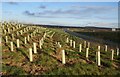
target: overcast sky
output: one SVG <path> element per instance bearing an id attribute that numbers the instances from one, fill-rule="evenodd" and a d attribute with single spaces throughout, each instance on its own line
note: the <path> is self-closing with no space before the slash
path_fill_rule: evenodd
<path id="1" fill-rule="evenodd" d="M 118 3 L 116 2 L 3 2 L 2 5 L 2 20 L 5 21 L 15 21 L 27 23 L 42 24 L 58 25 L 69 26 L 88 26 L 105 27 L 118 27 Z"/>

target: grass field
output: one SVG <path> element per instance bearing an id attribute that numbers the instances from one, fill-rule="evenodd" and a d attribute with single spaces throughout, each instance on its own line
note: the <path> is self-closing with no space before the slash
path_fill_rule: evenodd
<path id="1" fill-rule="evenodd" d="M 23 26 L 18 29 L 14 29 L 16 30 L 9 32 L 11 33 L 2 34 L 2 74 L 5 75 L 120 75 L 120 70 L 119 72 L 120 66 L 120 56 L 117 56 L 116 53 L 116 49 L 114 49 L 115 51 L 114 55 L 114 59 L 112 62 L 111 57 L 111 52 L 109 47 L 108 45 L 108 50 L 106 53 L 104 50 L 104 45 L 98 44 L 100 43 L 93 43 L 92 41 L 89 50 L 89 57 L 87 58 L 85 57 L 86 53 L 86 48 L 84 48 L 82 47 L 82 52 L 79 52 L 79 46 L 80 42 L 83 46 L 83 44 L 85 40 L 82 39 L 74 36 L 72 36 L 66 33 L 61 29 L 46 28 L 33 26 L 26 25 L 28 26 Z M 33 42 L 36 42 L 37 44 L 37 54 L 33 54 L 33 62 L 30 62 L 29 59 L 29 48 L 32 47 L 33 49 Z M 97 46 L 100 45 L 101 47 L 101 66 L 98 66 L 96 63 L 96 58 Z M 37 30 L 40 30 L 34 34 L 36 35 L 32 37 L 30 37 L 30 41 L 27 41 L 27 44 L 24 43 L 24 39 L 25 35 L 27 37 L 28 34 L 35 33 L 33 32 Z M 66 43 L 66 39 L 67 37 L 70 39 L 74 40 L 76 43 L 76 47 L 74 48 L 69 45 L 69 43 Z M 38 44 L 39 42 L 39 38 L 40 40 L 46 31 L 47 34 L 45 38 L 42 47 L 42 49 L 40 49 Z M 64 49 L 65 51 L 65 56 L 66 64 L 62 64 L 61 54 L 61 50 Z M 29 27 L 33 29 L 31 29 L 27 31 L 22 34 L 17 35 L 16 32 L 28 27 Z M 13 41 L 14 45 L 14 50 L 12 53 L 10 50 L 10 41 Z M 16 39 L 20 38 L 20 48 L 17 48 L 16 45 Z M 5 40 L 5 36 L 7 35 L 8 37 L 8 41 L 6 44 Z M 59 43 L 63 46 L 60 48 L 58 47 L 57 42 L 61 42 Z M 11 34 L 13 34 L 15 35 L 15 39 L 13 40 L 11 36 Z M 12 26 L 8 25 L 10 29 L 13 29 L 11 28 L 16 26 L 14 25 Z M 52 38 L 50 36 L 54 33 L 55 31 L 55 33 Z M 4 29 L 5 29 L 9 28 L 5 26 Z"/>
<path id="2" fill-rule="evenodd" d="M 114 32 L 110 31 L 108 32 L 76 32 L 78 33 L 89 36 L 91 36 L 102 39 L 111 41 L 116 43 L 120 43 L 120 37 L 119 39 L 120 31 L 115 32 L 113 31 Z"/>

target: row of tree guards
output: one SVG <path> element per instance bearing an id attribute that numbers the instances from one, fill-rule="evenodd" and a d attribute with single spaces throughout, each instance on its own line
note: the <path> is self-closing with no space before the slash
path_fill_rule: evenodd
<path id="1" fill-rule="evenodd" d="M 96 52 L 96 62 L 99 67 L 101 65 L 100 60 L 100 46 L 98 46 L 98 50 Z M 86 48 L 86 58 L 88 58 L 89 51 L 90 43 L 89 41 L 88 43 L 88 47 L 86 44 L 86 41 L 84 41 L 84 48 Z M 65 50 L 61 50 L 62 54 L 62 63 L 65 64 L 66 63 L 65 60 Z M 33 54 L 32 52 L 32 48 L 29 48 L 29 52 L 30 62 L 34 61 L 33 60 L 32 54 Z M 69 41 L 68 37 L 66 42 L 69 43 L 70 41 L 70 46 L 74 46 L 72 47 L 75 48 L 75 41 L 71 40 Z M 43 38 L 45 38 L 46 34 L 44 34 L 42 39 L 39 41 L 39 46 L 41 50 L 43 43 Z M 33 49 L 34 53 L 37 53 L 36 43 L 33 43 Z M 111 49 L 112 53 L 111 58 L 112 61 L 114 58 L 114 51 L 115 50 Z M 82 44 L 79 44 L 79 52 L 83 51 L 82 50 Z M 20 47 L 19 40 L 18 38 L 17 40 L 17 48 L 19 48 Z M 11 51 L 13 51 L 13 42 L 11 42 Z M 119 48 L 117 48 L 117 57 L 119 54 Z M 26 39 L 26 38 L 25 36 L 25 43 L 26 45 L 27 41 L 30 41 Z M 58 46 L 61 48 L 60 42 L 58 42 Z M 105 51 L 107 51 L 107 45 L 105 45 Z M 87 46 L 87 48 L 85 47 Z"/>
<path id="2" fill-rule="evenodd" d="M 36 47 L 37 43 L 33 42 L 33 48 L 29 48 L 29 58 L 31 63 L 33 60 L 33 55 L 32 57 L 33 54 L 33 50 L 35 54 L 36 52 L 37 54 L 37 48 Z M 99 67 L 101 65 L 100 56 L 100 46 L 98 46 L 96 53 L 96 62 Z M 86 48 L 86 57 L 88 60 L 89 54 L 90 42 L 87 43 L 85 40 L 84 43 L 83 48 Z M 68 38 L 66 39 L 66 43 L 68 43 L 71 47 L 76 48 L 76 42 Z M 41 40 L 39 40 L 39 48 L 41 49 L 44 42 L 45 36 L 46 38 L 46 34 L 45 32 Z M 66 64 L 65 57 L 65 50 L 63 49 L 61 50 L 62 56 L 61 54 L 62 58 L 62 64 Z M 27 35 L 27 37 L 24 37 L 24 42 L 26 45 L 28 40 L 29 41 L 30 40 L 30 36 L 33 37 L 31 36 L 35 35 L 35 33 L 31 34 L 33 33 L 30 34 L 32 35 Z M 114 49 L 111 49 L 112 55 L 111 56 L 111 60 L 115 59 L 114 58 Z M 20 43 L 19 39 L 16 39 L 17 47 L 18 48 L 20 48 Z M 82 52 L 82 44 L 79 44 L 79 52 Z M 10 42 L 11 47 L 11 51 L 15 50 L 14 49 L 13 46 L 13 42 Z M 108 51 L 108 47 L 109 46 L 105 45 L 105 50 L 103 50 L 107 52 Z M 5 40 L 7 44 L 8 41 L 8 36 L 5 36 Z M 117 57 L 119 54 L 119 48 L 117 48 L 116 53 L 117 51 Z M 26 28 L 26 30 L 24 29 L 24 32 L 29 31 L 27 30 L 32 28 Z M 57 43 L 60 48 L 61 48 L 60 42 Z M 23 31 L 21 30 L 20 29 L 21 36 L 23 33 Z M 14 34 L 12 34 L 12 38 L 14 41 Z M 8 30 L 8 33 L 10 33 L 10 29 L 8 28 L 7 32 Z M 50 36 L 52 37 L 55 33 L 55 32 Z M 19 35 L 19 33 L 17 30 L 17 35 Z M 17 29 L 21 27 L 21 26 L 15 28 L 17 28 Z M 4 31 L 6 35 L 6 30 L 4 30 Z M 15 30 L 14 27 L 13 30 Z"/>
<path id="3" fill-rule="evenodd" d="M 99 67 L 101 65 L 100 56 L 100 46 L 98 46 L 96 53 L 96 62 Z M 90 42 L 89 41 L 87 45 L 86 44 L 87 42 L 85 40 L 84 43 L 84 48 L 86 48 L 86 58 L 88 59 L 89 50 L 90 46 Z M 72 48 L 72 45 L 74 49 L 75 47 L 75 41 L 71 40 L 70 41 L 70 45 Z M 111 49 L 112 55 L 111 56 L 111 60 L 115 59 L 114 58 L 114 49 Z M 79 44 L 79 52 L 83 51 L 82 50 L 82 44 Z M 108 46 L 106 44 L 105 46 L 105 50 L 107 53 L 108 49 Z M 119 55 L 119 48 L 116 49 L 117 55 L 118 57 Z M 69 38 L 67 38 L 66 42 L 69 43 Z"/>
<path id="4" fill-rule="evenodd" d="M 100 46 L 98 46 L 98 48 L 96 52 L 96 62 L 99 67 L 101 65 L 100 56 Z M 62 56 L 61 54 L 62 58 L 62 64 L 65 64 L 66 63 L 65 58 L 65 50 L 63 49 L 61 50 Z M 90 44 L 90 42 L 88 42 L 88 45 L 86 49 L 86 58 L 88 59 L 89 50 Z M 32 48 L 29 48 L 30 59 L 31 63 L 33 61 L 32 54 Z M 71 42 L 73 40 L 70 40 L 70 46 L 74 46 L 72 47 L 75 48 L 75 41 Z M 115 50 L 111 49 L 112 53 L 111 58 L 112 61 L 114 58 L 114 51 Z M 80 44 L 79 47 L 79 52 L 81 52 L 82 48 L 82 44 Z M 117 57 L 119 54 L 119 48 L 117 48 Z M 59 48 L 61 48 L 60 42 L 56 43 L 58 44 Z M 84 41 L 84 49 L 86 46 L 86 41 Z M 107 45 L 105 45 L 105 51 L 107 51 Z M 68 37 L 66 42 L 69 43 Z"/>
<path id="5" fill-rule="evenodd" d="M 39 46 L 41 50 L 44 40 L 44 39 L 46 35 L 46 32 L 43 36 L 43 39 L 42 37 L 40 41 L 39 39 Z M 26 43 L 29 42 L 30 39 L 29 34 L 27 38 L 25 36 L 24 39 L 24 44 L 28 44 Z M 16 44 L 18 49 L 20 47 L 20 43 L 19 39 L 16 39 Z M 36 48 L 36 43 L 34 42 L 33 44 L 34 52 L 37 53 Z M 11 51 L 13 51 L 13 42 L 10 42 L 11 47 Z"/>

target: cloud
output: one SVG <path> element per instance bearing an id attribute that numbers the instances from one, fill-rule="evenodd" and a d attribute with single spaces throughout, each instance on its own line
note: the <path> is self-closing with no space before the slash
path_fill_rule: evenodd
<path id="1" fill-rule="evenodd" d="M 117 7 L 111 6 L 84 6 L 76 5 L 72 5 L 71 8 L 73 9 L 77 9 L 81 10 L 82 13 L 89 14 L 87 13 L 92 14 L 102 14 L 107 13 L 113 11 L 117 11 L 119 9 Z"/>
<path id="2" fill-rule="evenodd" d="M 27 10 L 23 12 L 23 14 L 28 16 L 37 17 L 50 18 L 80 18 L 77 16 L 72 16 L 62 15 L 60 14 L 65 14 L 65 11 L 57 10 L 55 11 L 47 10 L 43 12 L 31 12 Z"/>
<path id="3" fill-rule="evenodd" d="M 36 14 L 34 13 L 29 12 L 31 11 L 26 11 L 22 13 L 29 16 L 34 16 Z"/>
<path id="4" fill-rule="evenodd" d="M 115 17 L 108 17 L 110 16 L 107 17 L 108 14 L 112 15 L 110 14 L 116 12 L 117 12 L 117 7 L 109 6 L 79 6 L 81 5 L 77 6 L 79 5 L 73 5 L 75 6 L 71 6 L 71 8 L 65 10 L 61 9 L 53 10 L 48 10 L 48 9 L 44 10 L 41 12 L 32 12 L 34 13 L 28 12 L 28 16 L 29 15 L 36 17 L 38 17 L 51 18 L 49 17 L 54 18 L 67 18 L 82 19 L 92 18 L 103 19 L 110 19 L 108 18 L 113 19 L 115 19 Z M 45 6 L 40 6 L 40 8 L 44 8 L 44 9 L 47 7 Z"/>
<path id="5" fill-rule="evenodd" d="M 85 6 L 75 5 L 71 5 L 71 8 L 76 9 L 89 9 L 94 10 L 92 9 L 96 10 L 100 9 L 98 10 L 110 10 L 111 9 L 112 10 L 116 8 L 116 6 L 94 6 L 96 5 L 90 6 Z"/>
<path id="6" fill-rule="evenodd" d="M 8 4 L 13 5 L 18 5 L 18 3 L 16 2 L 7 2 Z"/>
<path id="7" fill-rule="evenodd" d="M 43 5 L 40 5 L 39 8 L 42 9 L 46 9 L 47 7 Z"/>

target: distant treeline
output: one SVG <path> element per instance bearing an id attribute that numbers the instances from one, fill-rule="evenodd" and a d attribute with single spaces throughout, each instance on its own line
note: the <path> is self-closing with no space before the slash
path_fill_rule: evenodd
<path id="1" fill-rule="evenodd" d="M 88 26 L 84 27 L 76 26 L 66 26 L 54 25 L 40 25 L 34 24 L 30 24 L 28 25 L 33 25 L 38 26 L 50 28 L 75 28 L 88 29 L 104 29 L 111 30 L 112 28 L 99 27 Z M 120 30 L 120 28 L 117 29 Z"/>

